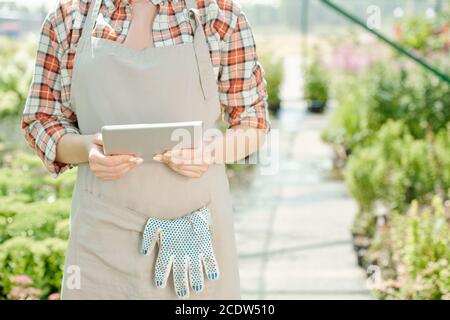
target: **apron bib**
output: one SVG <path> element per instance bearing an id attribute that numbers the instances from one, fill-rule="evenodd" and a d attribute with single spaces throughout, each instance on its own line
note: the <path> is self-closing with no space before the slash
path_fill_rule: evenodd
<path id="1" fill-rule="evenodd" d="M 153 281 L 154 268 L 158 246 L 147 256 L 141 255 L 139 251 L 143 231 L 148 218 L 172 219 L 181 217 L 204 206 L 209 208 L 212 220 L 212 242 L 221 273 L 219 280 L 213 281 L 205 280 L 205 287 L 202 293 L 191 292 L 190 299 L 240 299 L 237 259 L 229 186 L 224 165 L 211 165 L 206 173 L 200 178 L 190 178 L 182 176 L 160 163 L 147 162 L 132 170 L 123 178 L 113 181 L 100 180 L 95 177 L 87 163 L 78 165 L 77 178 L 72 199 L 70 235 L 62 289 L 62 299 L 176 299 L 171 272 L 165 289 L 156 288 Z M 187 0 L 186 13 L 194 31 L 193 43 L 161 47 L 149 47 L 143 50 L 136 50 L 110 40 L 92 37 L 92 31 L 101 6 L 101 0 L 92 0 L 89 11 L 77 49 L 73 68 L 71 93 L 72 105 L 78 120 L 78 125 L 82 134 L 94 134 L 100 132 L 102 125 L 191 121 L 203 120 L 204 129 L 214 128 L 216 121 L 220 116 L 220 104 L 217 85 L 208 47 L 197 9 L 195 0 Z M 79 273 L 79 281 L 75 278 Z"/>

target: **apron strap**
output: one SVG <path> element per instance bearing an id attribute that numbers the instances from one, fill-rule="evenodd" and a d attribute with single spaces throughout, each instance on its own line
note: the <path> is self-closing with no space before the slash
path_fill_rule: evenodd
<path id="1" fill-rule="evenodd" d="M 213 68 L 209 48 L 204 30 L 202 24 L 197 6 L 197 0 L 185 0 L 191 26 L 194 32 L 193 44 L 196 57 L 199 74 L 203 93 L 205 100 L 208 98 L 208 89 L 211 82 L 215 81 L 214 77 Z"/>
<path id="2" fill-rule="evenodd" d="M 94 28 L 94 26 L 101 8 L 102 0 L 92 0 L 88 13 L 86 17 L 86 20 L 84 24 L 83 29 L 80 40 L 80 44 L 84 46 L 84 45 L 88 45 L 88 48 L 90 48 L 92 44 L 92 32 Z"/>

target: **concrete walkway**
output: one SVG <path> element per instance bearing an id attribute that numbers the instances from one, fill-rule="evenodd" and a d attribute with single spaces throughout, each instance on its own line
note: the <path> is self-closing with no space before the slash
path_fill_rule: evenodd
<path id="1" fill-rule="evenodd" d="M 348 195 L 342 182 L 331 179 L 332 155 L 331 148 L 320 141 L 321 130 L 327 125 L 327 115 L 315 115 L 307 114 L 301 104 L 289 100 L 278 120 L 272 119 L 273 129 L 280 129 L 280 165 L 278 173 L 271 175 L 261 175 L 258 169 L 254 171 L 248 185 L 241 187 L 232 184 L 235 214 L 235 223 L 238 245 L 242 294 L 244 299 L 369 299 L 370 297 L 365 285 L 365 276 L 363 271 L 357 267 L 355 254 L 352 250 L 350 228 L 353 217 L 357 210 L 356 204 Z"/>

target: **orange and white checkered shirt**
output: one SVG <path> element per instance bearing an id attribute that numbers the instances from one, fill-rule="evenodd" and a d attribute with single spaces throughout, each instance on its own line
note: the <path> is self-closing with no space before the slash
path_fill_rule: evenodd
<path id="1" fill-rule="evenodd" d="M 71 78 L 74 58 L 85 20 L 92 0 L 58 0 L 56 5 L 48 14 L 42 26 L 32 82 L 22 117 L 22 125 L 27 141 L 40 157 L 48 170 L 55 177 L 75 165 L 55 161 L 56 146 L 60 138 L 67 133 L 79 134 L 76 114 L 71 110 L 70 97 Z M 246 17 L 238 4 L 232 0 L 197 0 L 197 4 L 209 46 L 211 58 L 218 85 L 220 100 L 224 110 L 225 118 L 231 127 L 238 125 L 270 130 L 266 85 L 263 68 L 258 61 L 253 33 Z M 156 47 L 177 45 L 193 41 L 193 31 L 187 15 L 185 1 L 179 0 L 150 0 L 158 7 L 153 26 L 153 40 Z M 129 30 L 131 15 L 130 0 L 104 0 L 92 35 L 123 43 Z"/>

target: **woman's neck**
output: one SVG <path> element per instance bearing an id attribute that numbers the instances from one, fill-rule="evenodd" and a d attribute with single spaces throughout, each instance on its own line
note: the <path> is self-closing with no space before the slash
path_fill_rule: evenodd
<path id="1" fill-rule="evenodd" d="M 137 50 L 141 50 L 147 47 L 153 46 L 152 27 L 154 19 L 157 13 L 157 6 L 153 4 L 151 0 L 134 0 L 130 2 L 131 10 L 131 15 L 132 15 L 130 27 L 126 38 L 123 44 Z"/>

